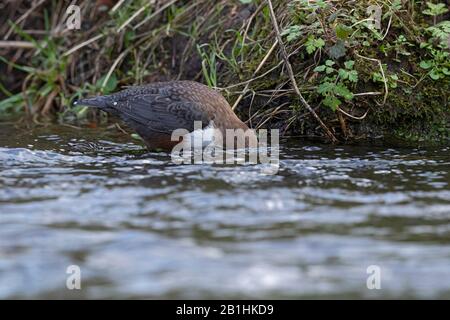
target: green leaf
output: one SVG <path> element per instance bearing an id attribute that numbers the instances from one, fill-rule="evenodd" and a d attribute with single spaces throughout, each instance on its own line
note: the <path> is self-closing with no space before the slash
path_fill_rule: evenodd
<path id="1" fill-rule="evenodd" d="M 316 51 L 316 47 L 314 46 L 315 45 L 309 42 L 307 42 L 306 45 L 306 50 L 308 54 L 311 54 L 315 52 Z"/>
<path id="2" fill-rule="evenodd" d="M 336 60 L 346 55 L 346 50 L 344 42 L 342 40 L 338 40 L 336 44 L 330 48 L 330 49 L 329 53 L 332 58 Z"/>
<path id="3" fill-rule="evenodd" d="M 421 61 L 420 63 L 420 67 L 427 70 L 428 69 L 430 69 L 433 65 L 432 61 L 431 60 L 427 60 L 425 61 Z"/>
<path id="4" fill-rule="evenodd" d="M 317 92 L 322 95 L 325 95 L 333 91 L 334 87 L 335 87 L 334 83 L 326 82 L 321 84 L 320 84 L 317 89 Z"/>
<path id="5" fill-rule="evenodd" d="M 323 100 L 323 104 L 328 107 L 329 107 L 334 111 L 336 111 L 337 107 L 341 105 L 342 102 L 337 98 L 334 96 L 328 96 Z"/>
<path id="6" fill-rule="evenodd" d="M 398 81 L 399 80 L 398 75 L 394 74 L 390 75 L 390 78 L 396 81 Z"/>
<path id="7" fill-rule="evenodd" d="M 378 72 L 374 72 L 372 76 L 372 80 L 375 82 L 384 82 L 384 80 L 382 74 Z"/>
<path id="8" fill-rule="evenodd" d="M 402 0 L 394 0 L 392 3 L 392 8 L 394 11 L 398 11 L 401 10 L 402 6 L 404 1 Z"/>
<path id="9" fill-rule="evenodd" d="M 317 39 L 313 36 L 310 36 L 305 44 L 306 46 L 307 53 L 310 54 L 314 53 L 316 50 L 325 46 L 325 41 L 322 39 L 321 38 Z"/>
<path id="10" fill-rule="evenodd" d="M 331 66 L 335 65 L 335 62 L 331 60 L 326 60 L 325 65 L 329 67 L 333 67 Z"/>
<path id="11" fill-rule="evenodd" d="M 352 28 L 342 24 L 338 24 L 335 30 L 336 32 L 336 36 L 339 38 L 337 39 L 345 40 L 350 36 L 352 32 Z"/>
<path id="12" fill-rule="evenodd" d="M 427 2 L 427 5 L 429 9 L 424 10 L 423 12 L 425 15 L 436 16 L 449 12 L 446 6 L 446 4 L 442 3 L 434 4 L 430 2 Z"/>
<path id="13" fill-rule="evenodd" d="M 289 42 L 297 40 L 301 35 L 301 27 L 297 25 L 293 25 L 295 26 L 291 26 L 283 31 L 281 35 L 283 36 L 287 36 L 287 41 Z"/>
<path id="14" fill-rule="evenodd" d="M 315 44 L 317 48 L 321 48 L 325 46 L 325 41 L 321 38 L 320 38 L 316 40 L 315 43 Z"/>

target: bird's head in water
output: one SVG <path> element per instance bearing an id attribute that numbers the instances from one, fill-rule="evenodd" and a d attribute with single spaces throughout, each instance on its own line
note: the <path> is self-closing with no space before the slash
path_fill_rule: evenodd
<path id="1" fill-rule="evenodd" d="M 178 129 L 183 129 L 190 133 L 194 132 L 196 120 L 202 124 L 201 128 L 207 127 L 213 120 L 216 128 L 224 134 L 226 129 L 240 129 L 247 130 L 248 126 L 237 117 L 223 96 L 218 92 L 202 84 L 191 81 L 171 81 L 169 82 L 157 82 L 142 86 L 130 87 L 125 90 L 105 96 L 98 96 L 77 101 L 75 105 L 82 105 L 96 108 L 118 116 L 142 137 L 149 149 L 162 148 L 169 151 L 178 143 L 171 140 L 173 133 Z"/>

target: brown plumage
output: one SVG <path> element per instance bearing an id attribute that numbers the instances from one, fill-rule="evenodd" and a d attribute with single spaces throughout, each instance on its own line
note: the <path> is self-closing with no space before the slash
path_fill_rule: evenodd
<path id="1" fill-rule="evenodd" d="M 202 84 L 191 81 L 170 81 L 153 83 L 148 85 L 132 87 L 114 94 L 79 100 L 74 104 L 95 107 L 107 112 L 118 116 L 141 136 L 149 149 L 158 149 L 171 150 L 179 141 L 171 141 L 172 132 L 177 129 L 185 129 L 192 133 L 194 129 L 194 121 L 201 121 L 203 128 L 207 127 L 213 122 L 215 127 L 225 136 L 225 129 L 243 129 L 244 131 L 250 129 L 234 113 L 225 98 L 218 92 Z"/>

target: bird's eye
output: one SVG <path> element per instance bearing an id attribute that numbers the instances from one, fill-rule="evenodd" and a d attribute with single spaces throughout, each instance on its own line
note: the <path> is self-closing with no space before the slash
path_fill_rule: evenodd
<path id="1" fill-rule="evenodd" d="M 116 101 L 114 101 L 113 104 L 115 106 L 119 103 Z"/>

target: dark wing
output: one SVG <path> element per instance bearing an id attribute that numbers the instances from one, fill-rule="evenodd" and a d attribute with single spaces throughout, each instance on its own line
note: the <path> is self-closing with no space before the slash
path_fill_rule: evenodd
<path id="1" fill-rule="evenodd" d="M 118 113 L 121 118 L 132 126 L 134 123 L 140 127 L 145 127 L 148 131 L 170 134 L 177 129 L 186 129 L 190 132 L 194 130 L 194 121 L 202 121 L 202 128 L 207 126 L 212 119 L 202 108 L 195 103 L 176 95 L 162 95 L 161 91 L 156 94 L 148 94 L 130 95 L 126 98 L 122 100 L 118 100 L 116 105 L 113 106 L 114 110 Z"/>

